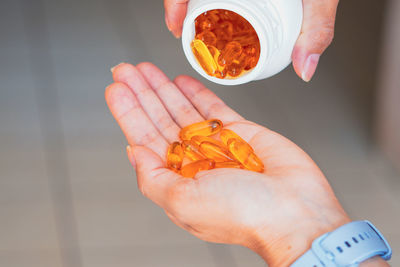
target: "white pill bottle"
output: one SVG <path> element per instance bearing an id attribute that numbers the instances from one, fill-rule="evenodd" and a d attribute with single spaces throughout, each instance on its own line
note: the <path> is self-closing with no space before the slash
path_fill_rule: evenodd
<path id="1" fill-rule="evenodd" d="M 197 72 L 207 79 L 213 82 L 224 85 L 235 85 L 247 83 L 251 81 L 263 79 L 273 76 L 287 67 L 291 62 L 291 55 L 296 41 L 300 33 L 303 16 L 303 11 L 302 0 L 190 0 L 188 6 L 187 15 L 184 22 L 182 37 L 183 50 L 189 62 Z M 241 76 L 236 78 L 231 78 L 221 79 L 208 75 L 198 63 L 191 49 L 191 43 L 195 37 L 195 21 L 197 17 L 203 13 L 215 9 L 225 9 L 237 13 L 247 20 L 254 28 L 259 38 L 260 44 L 260 58 L 255 68 Z"/>

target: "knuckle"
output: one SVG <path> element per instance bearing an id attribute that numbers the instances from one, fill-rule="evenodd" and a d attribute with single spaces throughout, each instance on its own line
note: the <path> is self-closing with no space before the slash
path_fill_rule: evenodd
<path id="1" fill-rule="evenodd" d="M 327 47 L 332 43 L 334 36 L 334 29 L 331 27 L 324 27 L 324 28 L 319 30 L 315 32 L 311 35 L 311 40 L 312 40 L 314 44 L 318 45 L 318 46 L 326 48 Z"/>
<path id="2" fill-rule="evenodd" d="M 223 104 L 220 102 L 215 102 L 211 104 L 208 109 L 207 113 L 208 113 L 207 115 L 215 114 L 220 111 Z"/>
<path id="3" fill-rule="evenodd" d="M 151 132 L 144 134 L 140 139 L 138 143 L 141 144 L 149 144 L 154 142 L 158 137 L 158 136 L 157 132 Z"/>
<path id="4" fill-rule="evenodd" d="M 142 194 L 144 196 L 148 198 L 148 195 L 145 189 L 145 183 L 144 179 L 139 179 L 138 177 L 137 181 L 137 185 L 139 190 Z"/>

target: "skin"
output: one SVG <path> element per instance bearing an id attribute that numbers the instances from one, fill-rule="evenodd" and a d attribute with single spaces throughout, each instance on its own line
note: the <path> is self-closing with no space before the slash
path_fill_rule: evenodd
<path id="1" fill-rule="evenodd" d="M 334 35 L 334 27 L 337 7 L 339 0 L 303 0 L 304 16 L 301 33 L 297 41 L 292 54 L 293 67 L 298 76 L 307 82 L 311 80 L 315 72 L 321 55 L 332 42 Z M 183 23 L 187 10 L 188 0 L 164 0 L 165 12 L 165 18 L 168 29 L 178 38 L 181 36 Z"/>
<path id="2" fill-rule="evenodd" d="M 288 266 L 307 250 L 315 238 L 350 221 L 334 194 L 324 175 L 308 155 L 296 145 L 281 135 L 266 128 L 246 120 L 226 105 L 214 93 L 203 86 L 199 81 L 187 76 L 179 76 L 172 82 L 157 67 L 150 63 L 142 63 L 137 66 L 123 63 L 112 69 L 114 83 L 107 87 L 105 95 L 109 108 L 127 138 L 129 145 L 127 149 L 128 158 L 136 170 L 138 187 L 143 194 L 161 207 L 173 222 L 190 233 L 205 241 L 240 245 L 250 248 L 261 256 L 272 267 Z M 165 156 L 169 144 L 179 139 L 178 134 L 182 127 L 211 118 L 218 118 L 223 122 L 225 127 L 236 132 L 251 145 L 266 167 L 263 174 L 239 169 L 217 169 L 199 172 L 193 179 L 185 178 L 166 168 Z M 366 266 L 388 266 L 381 259 L 372 259 Z"/>

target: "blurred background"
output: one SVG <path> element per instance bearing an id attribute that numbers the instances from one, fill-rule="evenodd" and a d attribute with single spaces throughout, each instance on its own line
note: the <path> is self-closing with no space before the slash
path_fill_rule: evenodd
<path id="1" fill-rule="evenodd" d="M 265 266 L 260 257 L 245 248 L 207 243 L 193 237 L 170 222 L 162 210 L 143 197 L 136 188 L 135 174 L 126 157 L 125 148 L 127 143 L 104 103 L 104 88 L 112 82 L 109 68 L 122 61 L 136 64 L 142 61 L 153 61 L 172 78 L 183 73 L 199 78 L 230 105 L 248 119 L 266 126 L 288 137 L 307 151 L 326 174 L 341 202 L 353 219 L 369 219 L 380 228 L 394 248 L 393 266 L 400 266 L 400 191 L 399 160 L 400 120 L 399 67 L 400 59 L 396 50 L 400 45 L 398 13 L 400 9 L 399 1 L 341 1 L 338 12 L 335 41 L 323 56 L 315 77 L 310 84 L 303 83 L 290 67 L 273 78 L 235 87 L 223 87 L 206 81 L 193 71 L 183 55 L 180 42 L 171 35 L 165 26 L 162 0 L 0 0 L 0 267 L 11 267 L 206 266 Z"/>

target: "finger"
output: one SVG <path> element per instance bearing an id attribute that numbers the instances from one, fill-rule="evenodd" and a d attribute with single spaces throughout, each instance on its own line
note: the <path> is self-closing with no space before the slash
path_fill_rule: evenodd
<path id="1" fill-rule="evenodd" d="M 167 141 L 160 134 L 142 109 L 134 94 L 132 92 L 128 86 L 122 83 L 114 83 L 107 87 L 105 94 L 106 100 L 111 112 L 117 121 L 125 135 L 130 145 L 144 145 L 151 149 L 159 155 L 164 157 L 166 153 L 168 145 Z"/>
<path id="2" fill-rule="evenodd" d="M 188 0 L 164 0 L 165 12 L 165 18 L 168 29 L 173 33 L 176 38 L 177 36 L 177 38 L 181 36 L 183 23 L 186 15 L 187 10 Z"/>
<path id="3" fill-rule="evenodd" d="M 221 120 L 225 123 L 236 121 L 243 120 L 243 118 L 229 107 L 217 96 L 210 90 L 205 87 L 202 83 L 193 78 L 189 76 L 178 76 L 174 82 L 183 93 L 192 103 L 195 106 L 202 116 L 208 119 L 217 118 Z"/>
<path id="4" fill-rule="evenodd" d="M 180 127 L 184 127 L 191 124 L 196 122 L 203 121 L 204 119 L 192 104 L 182 93 L 173 82 L 171 82 L 167 76 L 159 69 L 154 65 L 150 63 L 142 63 L 138 65 L 138 68 L 150 84 L 161 100 L 175 121 Z"/>
<path id="5" fill-rule="evenodd" d="M 193 182 L 193 180 L 184 178 L 178 174 L 166 168 L 165 169 L 165 164 L 161 157 L 145 146 L 134 146 L 130 151 L 136 163 L 137 180 L 139 189 L 144 195 L 163 208 L 168 210 L 176 204 L 172 203 L 175 201 L 174 197 L 175 188 L 182 184 L 189 184 Z"/>
<path id="6" fill-rule="evenodd" d="M 128 85 L 140 103 L 142 108 L 147 114 L 149 118 L 157 128 L 162 135 L 171 143 L 178 139 L 178 134 L 180 129 L 168 112 L 161 101 L 152 89 L 138 69 L 134 65 L 124 63 L 117 66 L 113 69 L 113 77 L 116 82 L 121 82 Z M 153 75 L 152 79 L 157 79 L 157 77 Z"/>
<path id="7" fill-rule="evenodd" d="M 292 55 L 293 65 L 297 75 L 307 82 L 310 81 L 315 72 L 321 55 L 332 42 L 334 34 L 334 28 L 337 6 L 339 0 L 303 0 L 304 14 L 303 23 L 301 33 L 297 41 Z"/>

